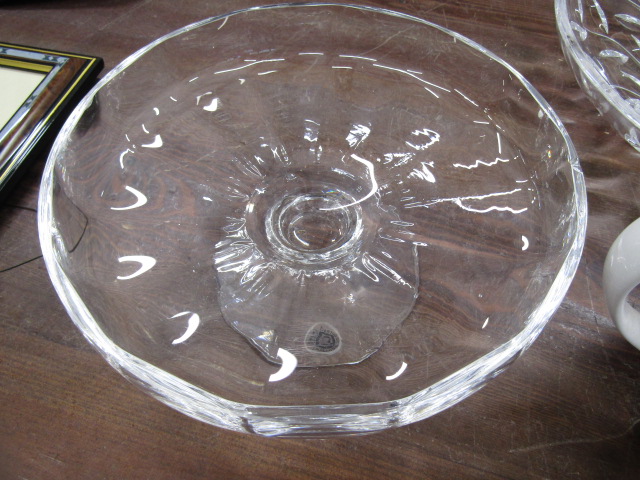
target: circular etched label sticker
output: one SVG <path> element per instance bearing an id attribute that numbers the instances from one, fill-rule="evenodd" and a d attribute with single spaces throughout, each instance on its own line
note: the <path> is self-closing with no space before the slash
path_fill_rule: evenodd
<path id="1" fill-rule="evenodd" d="M 336 353 L 341 348 L 341 337 L 334 327 L 327 323 L 317 323 L 312 326 L 307 333 L 305 340 L 305 345 L 308 350 L 315 353 L 332 354 Z"/>

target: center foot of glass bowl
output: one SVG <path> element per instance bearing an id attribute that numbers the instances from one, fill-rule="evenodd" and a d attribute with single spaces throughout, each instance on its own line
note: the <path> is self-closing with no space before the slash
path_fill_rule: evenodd
<path id="1" fill-rule="evenodd" d="M 216 267 L 220 290 L 220 303 L 225 320 L 261 352 L 271 362 L 282 363 L 283 350 L 293 355 L 298 366 L 325 366 L 358 363 L 379 349 L 390 334 L 411 311 L 417 294 L 417 252 L 413 243 L 392 241 L 380 234 L 386 227 L 400 223 L 394 209 L 383 206 L 361 177 L 333 171 L 299 170 L 285 173 L 265 180 L 237 210 L 238 217 L 229 217 L 225 237 L 216 246 Z"/>
<path id="2" fill-rule="evenodd" d="M 362 233 L 362 208 L 352 196 L 335 188 L 325 188 L 308 189 L 291 194 L 287 194 L 268 211 L 265 224 L 266 237 L 272 248 L 277 251 L 279 257 L 310 266 L 321 267 L 337 259 L 348 256 Z"/>

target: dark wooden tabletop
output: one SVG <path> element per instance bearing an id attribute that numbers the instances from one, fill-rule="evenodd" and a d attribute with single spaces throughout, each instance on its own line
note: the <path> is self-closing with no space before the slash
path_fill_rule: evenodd
<path id="1" fill-rule="evenodd" d="M 46 152 L 39 156 L 0 208 L 0 479 L 335 479 L 394 478 L 457 479 L 471 478 L 640 479 L 640 354 L 616 330 L 604 304 L 601 272 L 608 247 L 625 226 L 640 215 L 640 156 L 611 129 L 584 95 L 564 59 L 555 26 L 552 0 L 366 1 L 412 14 L 454 29 L 488 47 L 524 74 L 558 112 L 577 148 L 588 183 L 589 223 L 584 255 L 570 291 L 538 340 L 511 368 L 468 399 L 434 417 L 412 425 L 369 436 L 320 440 L 279 440 L 228 432 L 193 420 L 157 402 L 122 378 L 90 347 L 68 317 L 54 291 L 39 252 L 36 219 L 37 195 Z M 149 41 L 193 21 L 250 5 L 256 1 L 152 0 L 0 1 L 0 40 L 98 56 L 105 60 L 105 72 Z"/>

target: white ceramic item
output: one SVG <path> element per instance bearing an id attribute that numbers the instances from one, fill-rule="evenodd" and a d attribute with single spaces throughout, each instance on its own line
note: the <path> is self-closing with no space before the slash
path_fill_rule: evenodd
<path id="1" fill-rule="evenodd" d="M 628 302 L 628 296 L 640 283 L 640 219 L 637 219 L 624 230 L 613 243 L 606 258 L 604 270 L 604 288 L 609 310 L 618 328 L 624 337 L 637 348 L 640 349 L 640 313 Z"/>

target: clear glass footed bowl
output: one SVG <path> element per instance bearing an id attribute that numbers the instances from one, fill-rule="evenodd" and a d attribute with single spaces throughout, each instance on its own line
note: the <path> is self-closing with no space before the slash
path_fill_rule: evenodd
<path id="1" fill-rule="evenodd" d="M 267 435 L 323 435 L 364 433 L 418 421 L 449 407 L 478 389 L 531 344 L 559 304 L 575 272 L 584 240 L 586 213 L 584 183 L 573 146 L 553 110 L 518 72 L 488 51 L 460 35 L 420 19 L 373 8 L 318 4 L 254 8 L 199 22 L 163 37 L 125 60 L 92 90 L 71 116 L 52 149 L 41 189 L 39 220 L 42 248 L 53 283 L 76 325 L 115 368 L 163 402 L 195 418 L 224 428 Z"/>
<path id="2" fill-rule="evenodd" d="M 564 54 L 573 70 L 580 85 L 599 111 L 636 150 L 640 151 L 640 54 L 640 2 L 633 0 L 555 0 L 556 21 Z"/>

